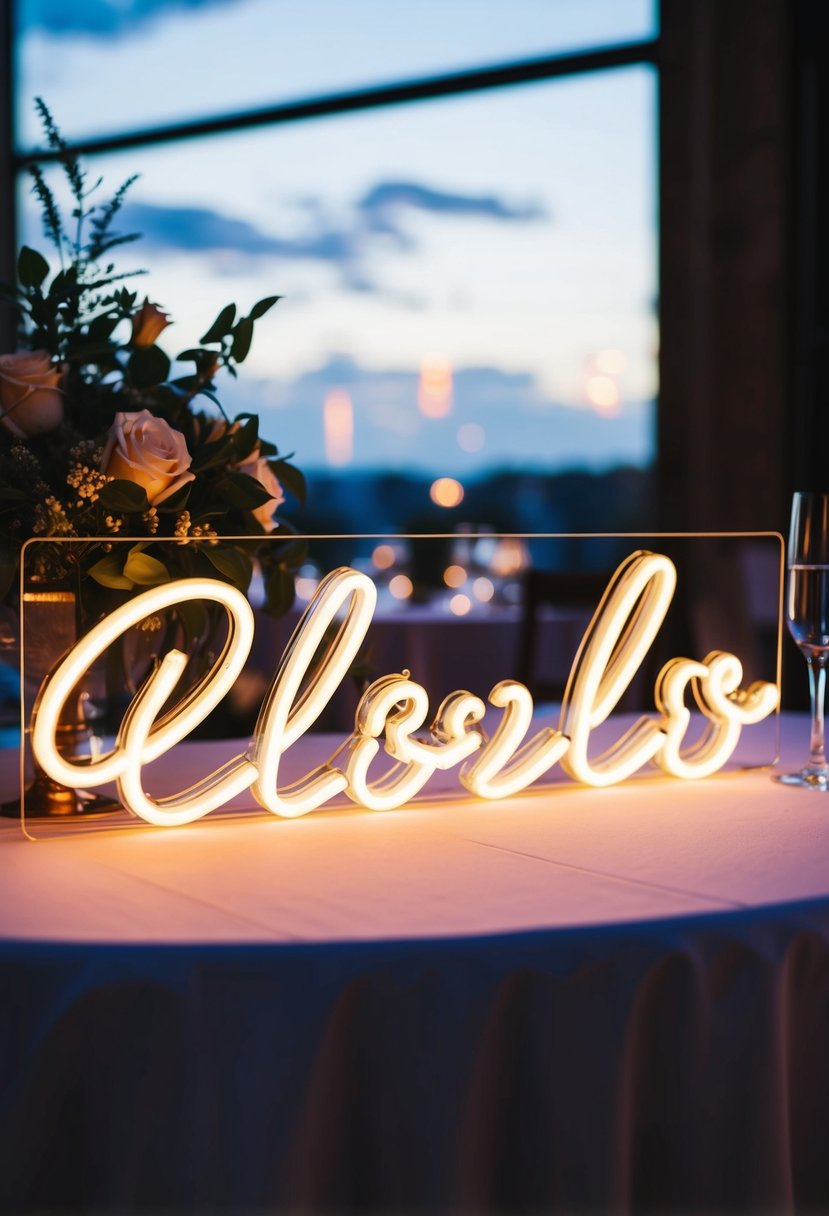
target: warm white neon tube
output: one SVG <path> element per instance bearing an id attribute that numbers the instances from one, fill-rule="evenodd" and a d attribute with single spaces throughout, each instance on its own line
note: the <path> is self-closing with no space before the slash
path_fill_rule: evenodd
<path id="1" fill-rule="evenodd" d="M 625 779 L 652 759 L 671 775 L 696 779 L 718 770 L 732 754 L 743 726 L 762 720 L 777 706 L 779 689 L 763 681 L 741 689 L 742 668 L 736 656 L 714 651 L 702 662 L 677 658 L 664 667 L 655 690 L 657 717 L 645 716 L 599 758 L 588 757 L 589 733 L 608 718 L 639 668 L 664 619 L 677 580 L 673 564 L 663 555 L 640 552 L 631 555 L 614 575 L 580 646 L 567 686 L 559 730 L 544 729 L 524 744 L 534 709 L 528 689 L 513 680 L 502 681 L 490 692 L 490 704 L 504 711 L 494 734 L 486 740 L 480 725 L 486 708 L 479 697 L 460 690 L 445 699 L 427 730 L 428 694 L 408 673 L 383 676 L 362 694 L 353 732 L 326 762 L 290 786 L 278 787 L 280 757 L 314 724 L 353 664 L 372 619 L 377 593 L 370 578 L 346 567 L 324 578 L 293 634 L 261 710 L 251 750 L 172 797 L 155 800 L 144 792 L 141 770 L 187 736 L 227 694 L 244 666 L 253 639 L 253 613 L 243 594 L 214 579 L 188 579 L 147 590 L 94 627 L 64 659 L 42 689 L 33 715 L 32 748 L 36 759 L 49 777 L 69 787 L 92 787 L 115 780 L 124 806 L 151 823 L 169 825 L 187 823 L 219 808 L 249 787 L 260 804 L 276 816 L 302 816 L 343 792 L 361 805 L 378 810 L 400 807 L 420 791 L 435 771 L 461 765 L 460 779 L 470 792 L 486 798 L 508 797 L 531 784 L 558 761 L 575 779 L 598 787 Z M 157 718 L 181 678 L 187 659 L 176 649 L 167 654 L 131 703 L 110 754 L 77 764 L 60 755 L 55 741 L 62 709 L 88 668 L 121 634 L 147 617 L 190 598 L 222 603 L 229 616 L 227 641 L 210 671 L 163 717 Z M 689 686 L 708 726 L 697 742 L 683 747 L 691 717 L 684 700 Z M 372 779 L 369 771 L 379 754 L 381 734 L 392 764 Z"/>
<path id="2" fill-rule="evenodd" d="M 41 767 L 54 780 L 71 788 L 92 787 L 121 779 L 129 763 L 135 763 L 135 755 L 119 744 L 105 756 L 80 765 L 63 758 L 56 747 L 57 727 L 66 702 L 88 668 L 125 632 L 149 616 L 187 600 L 205 599 L 224 605 L 230 620 L 225 646 L 211 669 L 169 714 L 149 730 L 141 753 L 141 763 L 149 764 L 187 736 L 223 699 L 240 674 L 249 655 L 254 633 L 254 614 L 245 596 L 232 586 L 210 578 L 190 578 L 146 590 L 97 624 L 76 644 L 43 687 L 35 709 L 32 728 L 32 749 Z M 158 679 L 160 671 L 150 676 L 150 683 Z"/>

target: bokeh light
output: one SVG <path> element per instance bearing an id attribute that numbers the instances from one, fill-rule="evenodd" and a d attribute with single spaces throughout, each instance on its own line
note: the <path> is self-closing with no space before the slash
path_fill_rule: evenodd
<path id="1" fill-rule="evenodd" d="M 389 583 L 389 590 L 392 596 L 397 599 L 404 600 L 410 598 L 413 592 L 413 585 L 411 580 L 407 575 L 399 574 L 393 577 Z"/>
<path id="2" fill-rule="evenodd" d="M 295 581 L 295 591 L 298 598 L 304 601 L 310 600 L 316 590 L 318 583 L 316 578 L 305 576 L 298 576 Z"/>
<path id="3" fill-rule="evenodd" d="M 371 559 L 375 567 L 380 570 L 388 570 L 395 564 L 395 550 L 390 544 L 380 544 L 373 549 Z"/>
<path id="4" fill-rule="evenodd" d="M 447 587 L 455 589 L 459 588 L 466 581 L 467 575 L 465 569 L 461 566 L 456 564 L 452 564 L 445 569 L 443 577 L 444 582 Z"/>
<path id="5" fill-rule="evenodd" d="M 457 433 L 457 441 L 460 449 L 468 453 L 475 453 L 481 451 L 486 441 L 486 433 L 482 425 L 474 422 L 462 424 Z"/>
<path id="6" fill-rule="evenodd" d="M 464 493 L 462 485 L 455 478 L 443 477 L 435 480 L 430 487 L 430 498 L 436 505 L 447 508 L 458 506 L 463 501 Z"/>

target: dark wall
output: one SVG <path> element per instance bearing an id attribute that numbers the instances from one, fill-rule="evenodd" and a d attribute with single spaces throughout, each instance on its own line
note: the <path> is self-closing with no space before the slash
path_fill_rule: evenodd
<path id="1" fill-rule="evenodd" d="M 785 523 L 790 485 L 790 332 L 791 268 L 792 6 L 783 0 L 662 0 L 661 71 L 661 261 L 660 454 L 659 499 L 662 526 L 683 529 L 781 529 Z"/>
<path id="2" fill-rule="evenodd" d="M 791 317 L 792 392 L 790 465 L 793 489 L 829 489 L 829 287 L 829 7 L 824 0 L 799 0 L 793 7 L 793 135 L 791 160 L 793 196 L 791 253 L 794 272 Z"/>

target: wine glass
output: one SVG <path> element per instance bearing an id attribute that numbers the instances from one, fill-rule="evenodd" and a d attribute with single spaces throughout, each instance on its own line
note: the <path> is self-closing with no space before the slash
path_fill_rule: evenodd
<path id="1" fill-rule="evenodd" d="M 824 707 L 827 664 L 829 660 L 829 493 L 797 492 L 793 496 L 787 557 L 786 619 L 790 633 L 806 659 L 809 673 L 811 709 L 810 761 L 798 772 L 778 775 L 776 779 L 784 783 L 829 792 L 829 766 L 826 759 L 824 736 Z"/>

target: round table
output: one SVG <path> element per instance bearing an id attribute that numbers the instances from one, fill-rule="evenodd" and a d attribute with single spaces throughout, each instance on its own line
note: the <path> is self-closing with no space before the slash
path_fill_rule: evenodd
<path id="1" fill-rule="evenodd" d="M 829 797 L 774 784 L 767 771 L 729 771 L 693 784 L 649 775 L 606 790 L 584 789 L 560 776 L 549 787 L 495 803 L 451 799 L 445 787 L 421 804 L 382 814 L 335 806 L 294 821 L 236 813 L 179 829 L 102 830 L 30 841 L 10 822 L 0 828 L 3 881 L 0 897 L 0 1210 L 7 1211 L 391 1211 L 762 1210 L 825 1209 L 829 1200 Z M 233 752 L 233 744 L 184 744 L 166 759 L 166 779 L 179 784 Z M 782 750 L 787 763 L 803 760 L 808 724 L 796 715 L 783 720 Z M 748 751 L 769 755 L 769 726 L 753 727 Z M 301 769 L 322 744 L 309 736 L 292 761 Z"/>

